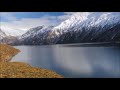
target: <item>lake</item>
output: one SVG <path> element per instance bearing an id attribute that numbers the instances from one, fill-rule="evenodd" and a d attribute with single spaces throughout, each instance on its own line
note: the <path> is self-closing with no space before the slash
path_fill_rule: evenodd
<path id="1" fill-rule="evenodd" d="M 62 44 L 64 45 L 51 45 L 33 46 L 13 46 L 16 48 L 22 51 L 14 57 L 13 57 L 11 62 L 19 61 L 20 62 L 25 62 L 35 67 L 45 68 L 51 70 L 52 70 L 61 75 L 62 75 L 67 78 L 106 78 L 120 78 L 120 47 L 116 46 L 107 46 L 101 45 L 103 46 L 91 45 L 87 44 L 87 45 L 76 44 L 72 44 L 68 45 Z"/>

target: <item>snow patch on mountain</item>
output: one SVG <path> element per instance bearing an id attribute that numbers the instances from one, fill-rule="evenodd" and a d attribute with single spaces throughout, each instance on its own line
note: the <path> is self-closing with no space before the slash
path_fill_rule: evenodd
<path id="1" fill-rule="evenodd" d="M 19 37 L 19 39 L 23 39 L 31 37 L 31 38 L 36 36 L 36 37 L 40 34 L 47 32 L 52 30 L 53 26 L 40 26 L 33 28 L 29 29 L 26 33 Z"/>
<path id="2" fill-rule="evenodd" d="M 0 40 L 1 40 L 5 37 L 7 36 L 0 28 Z"/>
<path id="3" fill-rule="evenodd" d="M 55 32 L 59 30 L 60 34 L 61 33 L 67 32 L 74 29 L 69 29 L 74 27 L 75 28 L 77 28 L 73 30 L 75 30 L 79 28 L 79 30 L 84 27 L 89 27 L 87 28 L 92 27 L 96 26 L 94 27 L 100 27 L 98 26 L 104 27 L 106 25 L 114 24 L 120 21 L 120 12 L 79 12 L 74 14 L 67 20 L 63 21 L 60 25 L 56 26 L 53 30 L 53 32 Z"/>
<path id="4" fill-rule="evenodd" d="M 25 33 L 27 32 L 24 30 L 12 28 L 8 28 L 8 27 L 2 29 L 2 26 L 1 28 L 3 32 L 6 32 L 4 33 L 8 36 L 20 36 Z"/>

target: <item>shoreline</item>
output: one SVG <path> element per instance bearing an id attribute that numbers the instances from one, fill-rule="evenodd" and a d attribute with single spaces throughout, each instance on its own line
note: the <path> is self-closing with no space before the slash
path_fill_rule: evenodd
<path id="1" fill-rule="evenodd" d="M 86 45 L 90 46 L 93 45 L 94 46 L 99 45 L 97 46 L 101 45 L 114 46 L 115 45 L 116 46 L 120 45 L 120 42 L 95 42 L 97 43 L 93 42 L 89 42 L 91 43 L 69 43 L 55 44 L 47 44 L 43 45 L 45 44 L 37 45 L 27 45 L 23 44 L 17 45 L 10 45 L 14 47 L 15 46 L 52 46 L 61 45 L 59 46 L 64 45 L 64 46 L 67 45 L 65 46 L 70 45 L 68 46 L 73 45 L 79 45 L 83 46 L 83 45 L 87 46 Z"/>

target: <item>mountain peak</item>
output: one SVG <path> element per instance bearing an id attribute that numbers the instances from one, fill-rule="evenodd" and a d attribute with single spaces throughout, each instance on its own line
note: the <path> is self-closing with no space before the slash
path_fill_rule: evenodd
<path id="1" fill-rule="evenodd" d="M 88 15 L 92 14 L 89 12 L 78 12 L 74 14 L 69 18 L 72 20 L 77 20 L 75 19 L 80 20 L 82 21 L 87 19 Z"/>
<path id="2" fill-rule="evenodd" d="M 41 34 L 49 31 L 53 29 L 52 28 L 55 26 L 46 26 L 42 25 L 44 26 L 38 26 L 34 28 L 29 29 L 27 32 L 20 37 L 19 38 L 23 39 L 27 38 L 31 36 L 32 37 L 36 36 L 41 33 Z"/>
<path id="3" fill-rule="evenodd" d="M 110 25 L 108 24 L 112 24 L 120 22 L 120 12 L 78 12 L 74 14 L 70 17 L 70 18 L 62 22 L 61 24 L 54 28 L 54 32 L 56 29 L 63 30 L 64 30 L 64 32 L 68 31 L 68 29 L 75 27 L 80 28 L 85 27 L 89 27 L 93 26 L 91 27 L 95 26 L 98 27 L 96 26 L 100 26 L 104 27 L 106 24 Z"/>

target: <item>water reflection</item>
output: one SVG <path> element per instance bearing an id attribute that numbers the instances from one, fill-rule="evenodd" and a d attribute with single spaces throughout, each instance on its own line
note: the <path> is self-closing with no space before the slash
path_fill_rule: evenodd
<path id="1" fill-rule="evenodd" d="M 62 75 L 66 77 L 120 77 L 120 48 L 116 47 L 81 47 L 75 46 L 77 47 L 71 47 L 67 46 L 65 47 L 62 45 L 52 45 L 48 46 L 19 46 L 15 47 L 21 50 L 21 53 L 20 53 L 13 58 L 13 61 L 19 61 L 26 62 L 34 66 L 41 67 L 53 70 Z"/>

